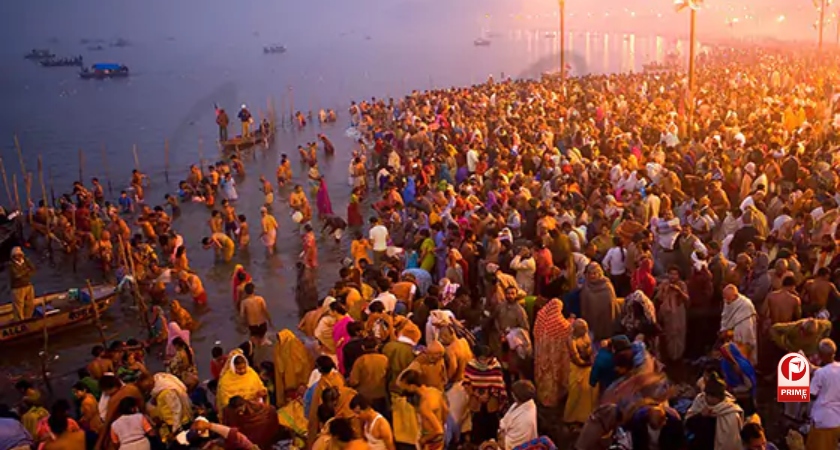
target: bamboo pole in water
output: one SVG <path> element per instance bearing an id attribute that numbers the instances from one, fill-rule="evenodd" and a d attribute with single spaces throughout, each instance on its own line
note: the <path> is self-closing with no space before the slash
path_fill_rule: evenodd
<path id="1" fill-rule="evenodd" d="M 140 171 L 140 166 L 139 159 L 137 151 L 137 147 L 135 143 L 132 148 L 135 164 L 135 169 L 139 171 Z"/>
<path id="2" fill-rule="evenodd" d="M 131 250 L 130 243 L 124 241 L 120 235 L 119 237 L 119 242 L 123 255 L 127 265 L 126 270 L 129 270 L 134 281 L 132 284 L 134 297 L 142 320 L 147 329 L 148 334 L 150 339 L 153 338 L 153 333 L 147 312 L 147 308 L 145 302 L 139 289 L 139 281 L 136 275 L 136 268 Z"/>
<path id="3" fill-rule="evenodd" d="M 6 172 L 4 164 L 2 158 L 0 158 L 0 172 L 2 173 L 2 177 L 5 188 L 9 202 L 10 206 L 10 208 L 13 203 L 11 192 L 9 186 Z"/>
<path id="4" fill-rule="evenodd" d="M 50 192 L 51 206 L 54 207 L 56 206 L 56 201 L 54 187 L 52 171 L 51 166 L 48 168 L 49 188 Z"/>
<path id="5" fill-rule="evenodd" d="M 107 183 L 109 192 L 109 196 L 113 198 L 113 191 L 108 162 L 106 148 L 104 144 L 102 144 L 101 151 L 102 156 L 102 160 L 104 167 L 105 175 L 107 179 Z"/>
<path id="6" fill-rule="evenodd" d="M 84 184 L 84 154 L 82 149 L 81 148 L 78 150 L 79 168 L 79 179 L 78 181 L 83 184 Z"/>
<path id="7" fill-rule="evenodd" d="M 199 168 L 200 173 L 203 178 L 204 176 L 204 169 L 205 171 L 204 162 L 205 164 L 203 153 L 203 138 L 199 138 L 198 143 Z M 221 143 L 220 145 L 220 153 L 221 151 Z"/>
<path id="8" fill-rule="evenodd" d="M 90 280 L 87 278 L 86 283 L 88 292 L 90 296 L 93 309 L 94 322 L 98 330 L 102 346 L 107 348 L 107 341 L 104 329 L 100 319 L 100 315 L 93 288 Z"/>
<path id="9" fill-rule="evenodd" d="M 13 174 L 12 179 L 13 187 L 14 185 L 15 203 L 16 207 L 21 213 L 22 215 L 23 211 L 22 206 L 21 207 L 20 201 L 16 174 Z"/>
<path id="10" fill-rule="evenodd" d="M 25 185 L 26 191 L 26 195 L 28 214 L 28 220 L 31 225 L 32 223 L 34 210 L 31 198 L 32 172 L 26 174 Z"/>
<path id="11" fill-rule="evenodd" d="M 165 179 L 168 184 L 169 182 L 169 146 L 168 139 L 165 139 L 164 145 L 164 149 L 165 155 L 164 153 L 165 175 Z"/>
<path id="12" fill-rule="evenodd" d="M 47 368 L 47 364 L 49 359 L 49 345 L 48 316 L 46 306 L 45 297 L 41 296 L 42 313 L 43 335 L 43 347 L 41 353 L 41 370 L 43 380 L 49 392 L 53 392 Z M 43 165 L 41 156 L 39 154 L 38 159 L 38 170 L 43 200 L 46 204 L 46 191 L 43 174 Z M 46 222 L 48 247 L 51 260 L 52 258 L 52 245 L 49 217 Z"/>
<path id="13" fill-rule="evenodd" d="M 22 174 L 24 177 L 27 173 L 22 152 L 22 149 L 19 143 L 19 141 L 17 135 L 14 135 L 14 142 L 18 156 L 20 165 L 21 167 Z"/>

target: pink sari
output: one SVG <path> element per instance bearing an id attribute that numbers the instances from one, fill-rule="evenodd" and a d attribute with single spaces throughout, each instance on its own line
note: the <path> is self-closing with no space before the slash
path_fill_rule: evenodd
<path id="1" fill-rule="evenodd" d="M 334 215 L 326 183 L 324 178 L 322 177 L 320 181 L 320 186 L 317 193 L 317 205 L 319 216 L 323 218 L 328 215 Z"/>
<path id="2" fill-rule="evenodd" d="M 344 364 L 343 347 L 349 342 L 351 338 L 348 331 L 348 325 L 354 321 L 349 315 L 337 321 L 333 328 L 333 339 L 336 345 L 336 353 L 338 361 L 338 367 L 342 375 L 348 375 L 344 373 Z"/>
<path id="3" fill-rule="evenodd" d="M 175 321 L 168 323 L 168 335 L 165 356 L 169 358 L 173 357 L 176 352 L 173 343 L 175 339 L 180 337 L 189 347 L 191 334 L 190 331 L 181 329 L 181 328 Z"/>
<path id="4" fill-rule="evenodd" d="M 234 304 L 238 304 L 238 300 L 237 295 L 239 287 L 252 281 L 251 276 L 247 273 L 242 265 L 237 264 L 234 269 L 232 276 L 231 282 L 232 288 L 232 298 Z M 244 280 L 240 281 L 237 276 L 241 273 L 245 273 L 245 276 Z"/>

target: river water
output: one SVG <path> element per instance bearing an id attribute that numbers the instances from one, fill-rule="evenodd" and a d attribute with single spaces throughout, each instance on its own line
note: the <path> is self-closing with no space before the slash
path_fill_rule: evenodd
<path id="1" fill-rule="evenodd" d="M 558 38 L 546 34 L 556 22 L 549 5 L 542 19 L 522 15 L 507 2 L 457 1 L 442 11 L 423 0 L 398 0 L 391 2 L 325 0 L 285 4 L 257 1 L 246 7 L 229 2 L 188 0 L 173 2 L 160 0 L 132 3 L 80 0 L 71 3 L 36 0 L 0 17 L 0 62 L 0 98 L 5 100 L 0 112 L 0 150 L 10 182 L 15 174 L 22 199 L 26 194 L 12 137 L 19 136 L 27 171 L 36 175 L 31 196 L 40 199 L 36 162 L 39 155 L 43 158 L 45 185 L 61 194 L 78 178 L 81 165 L 86 182 L 92 175 L 111 182 L 116 195 L 126 184 L 135 163 L 131 147 L 137 145 L 139 167 L 152 178 L 147 200 L 158 205 L 202 154 L 209 163 L 218 157 L 213 110 L 214 102 L 234 113 L 245 102 L 254 114 L 265 113 L 270 102 L 283 117 L 291 110 L 337 109 L 338 124 L 309 126 L 304 130 L 282 129 L 275 144 L 246 161 L 247 175 L 239 184 L 237 211 L 248 216 L 255 234 L 262 200 L 257 187 L 259 175 L 273 176 L 280 153 L 288 153 L 294 162 L 297 182 L 306 174 L 297 164 L 296 146 L 313 140 L 319 131 L 328 135 L 338 149 L 334 158 L 321 161 L 321 172 L 326 174 L 335 211 L 343 215 L 349 198 L 346 171 L 353 143 L 345 134 L 350 99 L 395 96 L 414 90 L 482 82 L 490 75 L 533 76 L 558 67 Z M 210 349 L 218 341 L 227 349 L 242 342 L 248 331 L 235 323 L 228 282 L 233 265 L 214 264 L 213 255 L 200 248 L 209 212 L 201 205 L 187 205 L 173 227 L 185 236 L 192 266 L 203 280 L 209 295 L 209 307 L 198 309 L 187 300 L 181 302 L 202 325 L 192 336 L 202 375 L 207 375 Z M 640 70 L 643 63 L 663 59 L 667 52 L 686 48 L 679 40 L 654 35 L 611 33 L 584 31 L 572 22 L 566 38 L 570 68 L 575 74 Z M 301 247 L 284 204 L 275 213 L 281 225 L 277 256 L 268 258 L 257 241 L 247 255 L 237 255 L 234 262 L 244 264 L 268 303 L 276 326 L 294 327 L 299 309 L 294 301 L 294 264 Z M 58 386 L 66 386 L 89 358 L 89 349 L 99 338 L 93 326 L 51 336 L 49 369 Z M 128 80 L 81 81 L 73 68 L 43 68 L 21 56 L 35 47 L 48 47 L 61 56 L 83 54 L 87 64 L 110 61 L 128 65 L 132 74 Z M 86 278 L 95 282 L 101 278 L 92 264 L 82 260 L 75 274 L 60 256 L 52 267 L 40 252 L 29 253 L 40 269 L 34 280 L 37 294 L 82 286 Z M 0 398 L 10 399 L 11 384 L 3 381 L 38 372 L 38 341 L 6 347 L 0 354 Z M 109 337 L 145 337 L 136 312 L 126 305 L 117 304 L 103 318 Z M 335 280 L 339 260 L 348 253 L 349 241 L 338 245 L 324 239 L 319 242 L 321 296 Z M 262 46 L 277 43 L 289 47 L 284 55 L 263 55 Z M 484 34 L 492 39 L 491 47 L 475 47 L 472 40 Z M 169 182 L 165 177 L 164 141 L 169 145 Z M 128 41 L 127 47 L 110 46 L 117 37 Z M 8 282 L 1 283 L 0 294 L 9 299 Z M 0 191 L 0 205 L 9 203 Z"/>

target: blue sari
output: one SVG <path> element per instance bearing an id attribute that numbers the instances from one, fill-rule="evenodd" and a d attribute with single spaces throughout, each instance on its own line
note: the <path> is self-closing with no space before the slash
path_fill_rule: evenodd
<path id="1" fill-rule="evenodd" d="M 744 384 L 743 377 L 747 377 L 752 384 L 751 393 L 754 397 L 756 393 L 757 379 L 755 369 L 747 358 L 742 353 L 735 343 L 731 342 L 721 347 L 721 352 L 724 356 L 721 360 L 721 367 L 726 384 L 731 387 L 738 387 Z M 735 363 L 740 370 L 741 376 L 735 369 Z"/>

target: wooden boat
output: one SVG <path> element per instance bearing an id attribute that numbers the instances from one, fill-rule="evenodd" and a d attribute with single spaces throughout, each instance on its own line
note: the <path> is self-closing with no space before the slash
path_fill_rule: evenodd
<path id="1" fill-rule="evenodd" d="M 71 58 L 49 59 L 40 61 L 40 65 L 46 67 L 65 67 L 76 66 L 83 67 L 83 59 L 82 55 L 77 57 Z"/>
<path id="2" fill-rule="evenodd" d="M 263 48 L 264 54 L 278 54 L 285 53 L 287 49 L 285 46 L 281 45 L 270 45 Z"/>
<path id="3" fill-rule="evenodd" d="M 95 79 L 118 78 L 124 78 L 129 76 L 129 70 L 127 66 L 119 64 L 103 63 L 95 64 L 89 68 L 83 68 L 79 75 L 83 79 Z"/>
<path id="4" fill-rule="evenodd" d="M 49 49 L 34 49 L 24 56 L 25 59 L 33 59 L 37 60 L 53 58 L 57 55 L 52 53 Z"/>
<path id="5" fill-rule="evenodd" d="M 115 301 L 117 294 L 115 285 L 98 285 L 93 287 L 95 302 L 84 303 L 72 297 L 69 291 L 48 294 L 35 299 L 36 308 L 45 303 L 48 307 L 46 318 L 39 316 L 15 322 L 11 303 L 0 305 L 0 343 L 7 343 L 33 337 L 42 336 L 45 326 L 49 333 L 60 332 L 74 326 L 90 323 L 94 320 L 95 314 L 93 309 L 95 304 L 100 314 L 104 313 Z M 81 292 L 87 293 L 87 289 L 81 289 Z"/>
<path id="6" fill-rule="evenodd" d="M 479 38 L 474 41 L 474 45 L 477 46 L 487 46 L 491 45 L 491 41 L 483 38 Z"/>
<path id="7" fill-rule="evenodd" d="M 269 145 L 273 142 L 276 128 L 270 125 L 267 130 L 262 127 L 247 137 L 238 136 L 228 140 L 220 142 L 220 146 L 224 152 L 235 152 L 251 148 L 257 145 L 265 143 Z"/>
<path id="8" fill-rule="evenodd" d="M 13 247 L 20 246 L 23 241 L 23 229 L 24 217 L 19 211 L 14 211 L 4 218 L 0 217 L 0 262 L 7 262 L 10 258 L 10 254 Z"/>

